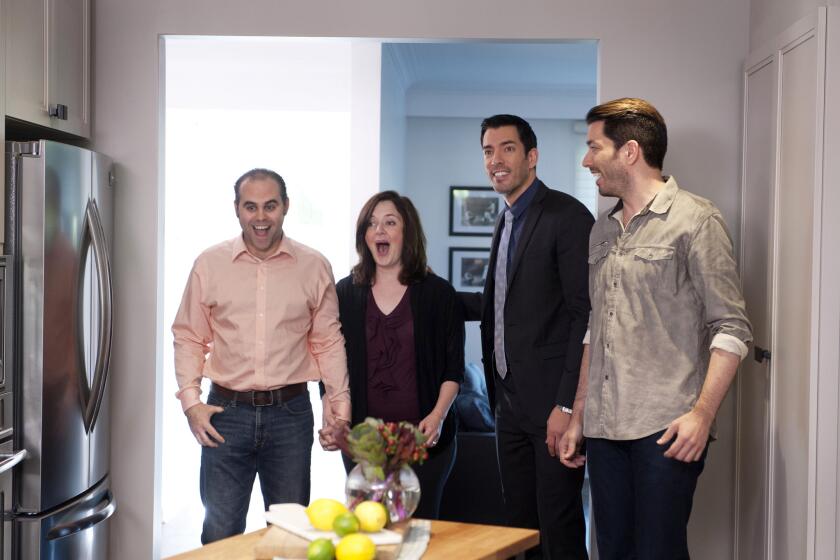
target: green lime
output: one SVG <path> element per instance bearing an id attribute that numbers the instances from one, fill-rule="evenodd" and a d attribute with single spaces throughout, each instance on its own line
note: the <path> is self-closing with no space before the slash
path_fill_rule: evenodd
<path id="1" fill-rule="evenodd" d="M 343 513 L 337 516 L 333 522 L 333 531 L 340 537 L 353 533 L 359 532 L 360 528 L 359 520 L 353 513 L 347 512 L 348 513 Z"/>
<path id="2" fill-rule="evenodd" d="M 311 542 L 307 551 L 307 560 L 334 560 L 335 549 L 333 544 L 330 539 L 320 538 Z"/>

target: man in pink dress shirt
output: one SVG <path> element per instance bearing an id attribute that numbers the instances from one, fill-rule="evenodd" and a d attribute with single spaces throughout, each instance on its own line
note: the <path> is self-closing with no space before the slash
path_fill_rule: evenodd
<path id="1" fill-rule="evenodd" d="M 284 236 L 282 225 L 290 204 L 281 175 L 266 169 L 253 169 L 235 181 L 235 209 L 243 234 L 205 250 L 195 261 L 173 326 L 177 393 L 193 434 L 202 446 L 200 489 L 205 511 L 202 544 L 243 532 L 254 479 L 259 474 L 264 504 L 294 502 L 305 504 L 309 502 L 311 446 L 313 442 L 313 417 L 306 382 L 320 380 L 327 390 L 323 399 L 324 427 L 319 438 L 324 449 L 336 449 L 330 434 L 343 422 L 350 422 L 350 403 L 344 343 L 338 319 L 338 303 L 330 264 L 321 254 Z M 205 377 L 212 381 L 206 404 L 200 400 L 201 380 Z"/>

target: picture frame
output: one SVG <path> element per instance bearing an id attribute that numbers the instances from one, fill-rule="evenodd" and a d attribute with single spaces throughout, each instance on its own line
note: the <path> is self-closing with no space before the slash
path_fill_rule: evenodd
<path id="1" fill-rule="evenodd" d="M 482 291 L 489 271 L 490 248 L 472 247 L 449 247 L 449 281 L 456 291 Z"/>
<path id="2" fill-rule="evenodd" d="M 490 187 L 464 186 L 451 186 L 449 190 L 449 236 L 492 236 L 498 214 L 504 209 L 504 198 Z"/>

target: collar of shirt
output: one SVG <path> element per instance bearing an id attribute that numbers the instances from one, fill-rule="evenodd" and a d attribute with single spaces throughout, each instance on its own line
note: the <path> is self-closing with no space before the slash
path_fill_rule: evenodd
<path id="1" fill-rule="evenodd" d="M 535 178 L 535 179 L 523 193 L 519 197 L 512 206 L 509 207 L 513 215 L 514 220 L 518 220 L 525 212 L 527 210 L 537 191 L 536 186 L 539 180 Z"/>
<path id="2" fill-rule="evenodd" d="M 628 220 L 628 225 L 636 216 L 643 215 L 649 211 L 658 214 L 664 214 L 669 211 L 679 189 L 675 179 L 671 176 L 665 177 L 666 181 L 665 186 L 656 194 L 646 206 Z M 609 217 L 616 220 L 620 225 L 623 232 L 625 229 L 625 225 L 618 214 L 623 210 L 623 201 L 621 199 L 610 212 Z"/>
<path id="3" fill-rule="evenodd" d="M 241 255 L 245 254 L 256 261 L 266 261 L 277 257 L 282 254 L 287 254 L 297 261 L 296 253 L 293 246 L 293 242 L 284 233 L 280 243 L 276 251 L 264 259 L 260 259 L 252 254 L 247 248 L 241 234 L 234 239 L 232 246 L 231 257 L 232 262 L 236 261 Z"/>

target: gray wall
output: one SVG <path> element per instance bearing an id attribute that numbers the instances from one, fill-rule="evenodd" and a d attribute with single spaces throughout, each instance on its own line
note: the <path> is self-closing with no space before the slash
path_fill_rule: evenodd
<path id="1" fill-rule="evenodd" d="M 499 0 L 460 0 L 456 11 L 449 0 L 429 0 L 413 3 L 390 0 L 309 0 L 252 0 L 246 3 L 223 0 L 147 0 L 143 2 L 96 0 L 93 25 L 93 146 L 117 160 L 120 180 L 116 203 L 115 306 L 117 310 L 113 361 L 113 414 L 112 469 L 114 489 L 121 506 L 112 523 L 111 558 L 144 559 L 157 556 L 159 461 L 160 399 L 174 396 L 160 394 L 160 349 L 167 341 L 159 337 L 162 218 L 160 180 L 162 163 L 159 34 L 191 34 L 429 38 L 546 39 L 600 39 L 600 99 L 630 95 L 648 98 L 663 112 L 672 132 L 672 145 L 667 164 L 684 186 L 716 201 L 733 230 L 738 232 L 741 101 L 741 63 L 747 51 L 750 9 L 748 0 L 640 0 L 620 4 L 611 0 L 524 0 L 515 5 Z M 729 475 L 729 483 L 706 488 L 702 479 L 696 502 L 697 510 L 713 511 L 693 531 L 708 540 L 730 541 L 732 522 L 732 442 L 723 438 L 707 467 L 706 480 L 717 470 Z M 240 87 L 257 87 L 259 76 Z M 731 399 L 724 412 L 731 415 Z"/>
<path id="2" fill-rule="evenodd" d="M 840 6 L 840 0 L 750 0 L 750 14 L 749 43 L 751 51 L 772 38 L 800 19 L 815 12 L 816 8 L 820 6 Z"/>

